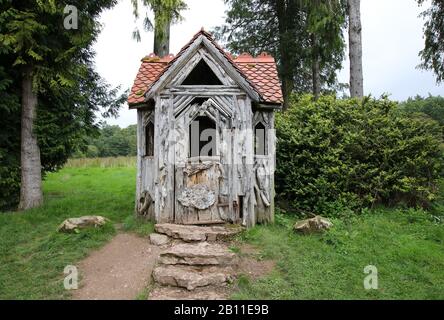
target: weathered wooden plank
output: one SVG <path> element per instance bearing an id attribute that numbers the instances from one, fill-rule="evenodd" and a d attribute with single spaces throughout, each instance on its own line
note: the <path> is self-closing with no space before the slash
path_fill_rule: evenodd
<path id="1" fill-rule="evenodd" d="M 135 207 L 135 211 L 137 215 L 138 213 L 138 205 L 141 193 L 142 183 L 143 166 L 142 165 L 142 141 L 143 143 L 142 134 L 142 120 L 143 116 L 141 110 L 138 110 L 137 113 L 137 167 L 136 184 Z"/>
<path id="2" fill-rule="evenodd" d="M 154 154 L 155 158 L 154 163 L 154 170 L 155 192 L 154 196 L 155 214 L 155 221 L 158 223 L 162 222 L 161 217 L 161 196 L 159 176 L 160 176 L 160 172 L 163 161 L 161 163 L 161 150 L 164 148 L 160 146 L 161 140 L 160 131 L 163 125 L 162 116 L 163 118 L 161 111 L 162 109 L 160 96 L 157 96 L 155 100 L 156 101 L 155 110 L 155 123 L 154 121 L 155 129 L 155 137 L 154 139 L 155 143 L 154 148 Z"/>
<path id="3" fill-rule="evenodd" d="M 230 110 L 232 110 L 234 106 L 234 102 L 232 96 L 228 95 L 229 96 L 215 96 L 213 99 L 218 103 L 223 106 L 225 106 Z"/>
<path id="4" fill-rule="evenodd" d="M 156 132 L 155 136 L 159 138 L 155 141 L 155 152 L 158 151 L 157 162 L 157 172 L 156 209 L 156 220 L 159 222 L 172 222 L 174 217 L 174 149 L 171 147 L 173 139 L 174 133 L 173 100 L 171 96 L 167 98 L 159 98 L 159 106 L 156 110 Z"/>
<path id="5" fill-rule="evenodd" d="M 208 52 L 213 56 L 215 60 L 219 65 L 223 66 L 229 76 L 230 77 L 255 101 L 259 102 L 260 98 L 259 94 L 250 84 L 231 64 L 219 51 L 218 49 L 214 47 L 208 39 L 203 37 L 201 42 L 206 45 Z"/>
<path id="6" fill-rule="evenodd" d="M 221 90 L 219 91 L 230 90 L 234 90 L 241 91 L 241 89 L 236 85 L 172 85 L 170 86 L 166 86 L 166 89 L 168 89 L 176 91 L 182 91 L 186 90 L 191 91 L 199 91 L 203 90 L 212 91 Z"/>
<path id="7" fill-rule="evenodd" d="M 274 121 L 274 112 L 267 110 L 256 110 L 253 119 L 253 126 L 260 122 L 266 127 L 266 155 L 255 155 L 254 176 L 255 174 L 254 189 L 256 218 L 258 223 L 266 223 L 273 222 L 274 218 L 274 180 L 275 158 L 275 144 Z"/>
<path id="8" fill-rule="evenodd" d="M 165 200 L 166 202 L 164 210 L 165 211 L 164 215 L 167 217 L 169 222 L 174 222 L 175 206 L 175 200 L 174 196 L 175 186 L 175 173 L 174 169 L 175 163 L 175 145 L 177 138 L 175 134 L 175 127 L 176 123 L 174 113 L 173 96 L 170 96 L 166 103 L 167 105 L 167 119 L 168 123 L 167 144 L 167 170 L 167 181 L 166 185 L 167 187 L 166 198 Z"/>
<path id="9" fill-rule="evenodd" d="M 146 99 L 152 98 L 159 92 L 167 85 L 171 82 L 171 81 L 176 75 L 191 58 L 192 56 L 196 54 L 198 50 L 202 43 L 203 37 L 204 36 L 200 36 L 193 42 L 184 54 L 175 61 L 175 62 L 160 78 L 149 90 L 146 94 Z"/>
<path id="10" fill-rule="evenodd" d="M 174 99 L 174 108 L 176 113 L 176 110 L 181 109 L 187 106 L 194 98 L 195 97 L 189 96 L 175 96 Z"/>
<path id="11" fill-rule="evenodd" d="M 254 208 L 254 176 L 253 172 L 254 168 L 254 149 L 253 128 L 252 121 L 253 117 L 251 100 L 248 96 L 245 100 L 241 98 L 244 104 L 244 116 L 246 136 L 245 147 L 245 154 L 246 162 L 245 160 L 246 182 L 245 188 L 246 198 L 246 216 L 245 223 L 247 227 L 253 227 L 256 223 L 256 216 Z"/>
<path id="12" fill-rule="evenodd" d="M 282 104 L 270 104 L 258 103 L 254 105 L 255 110 L 256 109 L 268 111 L 272 111 L 281 110 L 282 108 Z"/>
<path id="13" fill-rule="evenodd" d="M 234 80 L 232 80 L 226 72 L 214 59 L 208 52 L 208 51 L 203 48 L 202 47 L 199 51 L 201 55 L 202 58 L 212 70 L 215 74 L 221 81 L 224 85 L 233 85 L 235 84 Z"/>
<path id="14" fill-rule="evenodd" d="M 171 82 L 170 86 L 172 86 L 181 85 L 183 82 L 188 76 L 200 61 L 202 58 L 201 54 L 200 54 L 199 50 L 197 50 L 194 56 L 190 58 L 190 59 L 175 76 Z"/>
<path id="15" fill-rule="evenodd" d="M 201 47 L 201 45 L 204 45 L 210 55 L 213 57 L 214 61 L 224 69 L 229 77 L 233 79 L 253 100 L 259 102 L 260 98 L 259 94 L 250 84 L 214 46 L 207 38 L 201 35 L 189 47 L 173 64 L 147 92 L 146 99 L 150 99 L 157 93 L 158 93 L 168 85 L 184 67 L 191 58 L 196 55 Z"/>
<path id="16" fill-rule="evenodd" d="M 162 91 L 162 95 L 168 96 L 173 94 L 178 96 L 189 95 L 200 97 L 215 96 L 226 96 L 239 95 L 246 94 L 237 88 L 214 88 L 200 87 L 196 86 L 196 87 L 186 89 L 178 87 L 169 88 Z"/>

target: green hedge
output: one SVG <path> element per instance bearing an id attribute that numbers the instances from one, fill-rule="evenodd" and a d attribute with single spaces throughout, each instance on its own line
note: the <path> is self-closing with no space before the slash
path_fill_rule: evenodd
<path id="1" fill-rule="evenodd" d="M 289 110 L 277 114 L 276 125 L 278 142 L 277 153 L 276 189 L 281 203 L 286 203 L 293 209 L 328 214 L 332 208 L 363 208 L 379 203 L 390 205 L 402 203 L 413 206 L 418 205 L 427 206 L 436 196 L 438 180 L 442 173 L 443 155 L 440 149 L 441 137 L 440 127 L 435 121 L 399 112 L 397 104 L 385 98 L 379 100 L 367 98 L 361 101 L 350 99 L 337 99 L 333 96 L 324 96 L 315 102 L 309 94 L 293 98 Z"/>

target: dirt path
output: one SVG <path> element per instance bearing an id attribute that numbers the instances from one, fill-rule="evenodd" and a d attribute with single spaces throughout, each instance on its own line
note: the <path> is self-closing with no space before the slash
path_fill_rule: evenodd
<path id="1" fill-rule="evenodd" d="M 77 266 L 81 275 L 81 281 L 78 290 L 73 291 L 73 300 L 133 300 L 148 287 L 154 267 L 159 257 L 161 250 L 158 246 L 151 245 L 148 238 L 142 238 L 132 234 L 120 233 L 101 249 L 93 252 Z M 261 277 L 271 272 L 275 265 L 273 261 L 258 259 L 258 248 L 241 243 L 239 255 L 240 259 L 237 269 L 237 273 L 246 275 L 253 280 Z M 181 290 L 172 298 L 186 298 L 190 292 L 182 288 L 172 288 Z M 225 288 L 222 293 L 225 298 L 230 296 L 231 292 Z M 201 289 L 206 290 L 212 288 L 209 286 Z"/>
<path id="2" fill-rule="evenodd" d="M 73 292 L 73 299 L 78 300 L 93 300 L 97 299 L 110 300 L 131 300 L 136 298 L 147 286 L 150 280 L 152 270 L 160 251 L 158 247 L 150 245 L 148 239 L 129 234 L 119 234 L 107 244 L 99 250 L 94 252 L 77 266 L 82 277 L 79 289 Z"/>

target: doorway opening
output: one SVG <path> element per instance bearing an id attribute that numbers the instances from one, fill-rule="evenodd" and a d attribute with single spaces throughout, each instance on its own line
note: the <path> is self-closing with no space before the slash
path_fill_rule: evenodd
<path id="1" fill-rule="evenodd" d="M 189 157 L 212 157 L 216 155 L 216 123 L 212 119 L 207 116 L 199 116 L 192 121 L 189 128 Z"/>

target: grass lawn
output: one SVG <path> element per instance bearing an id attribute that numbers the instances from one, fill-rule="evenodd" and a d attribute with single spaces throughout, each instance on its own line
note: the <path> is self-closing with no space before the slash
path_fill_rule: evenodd
<path id="1" fill-rule="evenodd" d="M 239 282 L 240 292 L 233 297 L 239 299 L 444 299 L 444 224 L 438 225 L 431 222 L 427 213 L 413 210 L 376 210 L 345 222 L 333 219 L 334 228 L 324 235 L 302 236 L 292 232 L 291 227 L 296 220 L 282 216 L 277 216 L 277 223 L 272 226 L 260 226 L 250 230 L 240 240 L 261 247 L 261 258 L 275 260 L 277 264 L 273 274 L 252 283 L 248 278 L 242 277 Z M 368 265 L 377 266 L 379 290 L 365 290 L 363 283 L 365 277 L 364 268 Z"/>
<path id="2" fill-rule="evenodd" d="M 66 168 L 57 173 L 49 174 L 44 182 L 45 205 L 38 209 L 28 211 L 24 213 L 12 213 L 0 214 L 0 299 L 60 299 L 69 298 L 69 294 L 63 287 L 63 271 L 66 265 L 74 265 L 92 250 L 101 246 L 111 239 L 116 232 L 114 227 L 117 223 L 122 224 L 129 229 L 144 233 L 152 230 L 152 224 L 136 224 L 133 217 L 136 168 L 131 167 L 107 168 L 92 167 L 88 168 Z M 99 230 L 92 230 L 82 231 L 77 234 L 61 234 L 56 232 L 58 226 L 65 218 L 82 216 L 83 215 L 102 215 L 110 219 L 112 223 Z"/>
<path id="3" fill-rule="evenodd" d="M 295 218 L 279 215 L 274 226 L 260 226 L 247 231 L 239 240 L 256 245 L 261 249 L 260 258 L 276 260 L 276 268 L 272 274 L 253 282 L 246 277 L 239 278 L 239 291 L 233 297 L 241 299 L 438 299 L 444 299 L 444 225 L 433 223 L 428 213 L 412 210 L 377 210 L 347 221 L 334 220 L 334 228 L 326 234 L 306 237 L 295 234 L 290 230 Z M 143 234 L 152 232 L 152 224 L 136 221 L 133 216 L 135 180 L 135 168 L 131 166 L 120 166 L 108 168 L 79 166 L 67 168 L 49 175 L 44 183 L 45 205 L 41 208 L 23 213 L 12 213 L 0 214 L 0 299 L 67 299 L 70 294 L 63 289 L 63 270 L 66 265 L 74 265 L 91 251 L 103 245 L 116 233 L 114 224 L 123 224 L 125 228 Z M 56 232 L 57 226 L 66 218 L 92 214 L 103 215 L 113 222 L 103 229 L 82 231 L 77 234 L 60 234 Z M 368 265 L 376 265 L 379 273 L 379 290 L 367 291 L 363 289 L 364 269 Z"/>

